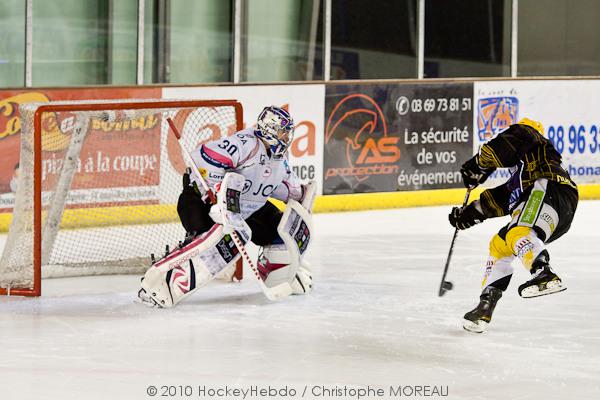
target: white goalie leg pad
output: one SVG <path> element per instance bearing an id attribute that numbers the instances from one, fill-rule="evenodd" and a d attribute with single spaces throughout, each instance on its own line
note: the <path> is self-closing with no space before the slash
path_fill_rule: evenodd
<path id="1" fill-rule="evenodd" d="M 283 243 L 265 246 L 258 264 L 266 286 L 271 287 L 286 285 L 290 286 L 292 294 L 303 294 L 312 291 L 312 277 L 307 263 L 302 260 L 311 242 L 312 222 L 312 215 L 298 202 L 290 199 L 277 229 Z"/>
<path id="2" fill-rule="evenodd" d="M 309 212 L 312 213 L 312 211 L 317 192 L 317 183 L 313 180 L 304 186 L 304 190 L 303 197 L 301 203 L 302 207 Z"/>
<path id="3" fill-rule="evenodd" d="M 146 273 L 142 281 L 139 296 L 142 302 L 152 306 L 165 307 L 172 307 L 189 295 L 215 278 L 219 273 L 235 264 L 240 255 L 230 236 L 223 233 L 223 226 L 215 224 L 211 230 L 195 238 L 189 243 L 175 250 L 151 266 Z"/>
<path id="4" fill-rule="evenodd" d="M 282 243 L 266 246 L 264 247 L 259 257 L 258 264 L 259 271 L 267 287 L 273 287 L 281 285 L 290 285 L 292 294 L 308 294 L 312 289 L 312 276 L 310 268 L 306 261 L 298 259 L 293 259 L 294 254 L 288 250 L 286 245 Z"/>

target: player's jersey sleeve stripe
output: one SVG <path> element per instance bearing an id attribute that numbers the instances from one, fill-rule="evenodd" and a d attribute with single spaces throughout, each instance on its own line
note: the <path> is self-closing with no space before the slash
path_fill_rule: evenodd
<path id="1" fill-rule="evenodd" d="M 205 161 L 210 164 L 219 168 L 228 169 L 233 169 L 234 165 L 233 161 L 228 157 L 213 150 L 203 145 L 200 150 L 200 154 Z"/>
<path id="2" fill-rule="evenodd" d="M 501 167 L 502 163 L 501 162 L 492 148 L 488 146 L 484 145 L 481 149 L 479 158 L 479 162 L 481 166 L 485 168 L 496 167 Z"/>

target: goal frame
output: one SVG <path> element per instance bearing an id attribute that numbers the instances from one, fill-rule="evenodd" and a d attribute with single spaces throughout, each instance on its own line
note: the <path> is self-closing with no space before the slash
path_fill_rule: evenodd
<path id="1" fill-rule="evenodd" d="M 74 100 L 73 103 L 61 102 L 61 104 L 42 104 L 35 110 L 33 125 L 34 129 L 33 140 L 34 155 L 33 160 L 33 173 L 34 177 L 33 194 L 33 288 L 16 288 L 12 289 L 0 288 L 0 295 L 10 295 L 36 297 L 41 296 L 42 278 L 41 268 L 42 256 L 42 181 L 41 177 L 42 171 L 42 114 L 49 112 L 72 112 L 125 110 L 136 109 L 150 109 L 208 107 L 234 107 L 236 114 L 236 131 L 243 130 L 243 107 L 237 100 L 168 100 L 158 99 L 146 101 L 130 101 L 120 102 L 115 99 L 100 103 L 92 101 L 88 103 L 80 103 L 86 100 Z M 242 270 L 238 264 L 234 275 L 239 281 L 242 277 Z"/>

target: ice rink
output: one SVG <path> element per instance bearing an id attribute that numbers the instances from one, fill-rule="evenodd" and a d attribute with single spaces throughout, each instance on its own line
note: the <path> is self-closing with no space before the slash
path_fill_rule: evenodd
<path id="1" fill-rule="evenodd" d="M 470 334 L 461 328 L 462 315 L 477 303 L 489 238 L 507 219 L 492 220 L 459 234 L 449 274 L 456 288 L 440 299 L 436 294 L 453 230 L 446 220 L 450 207 L 441 207 L 315 215 L 316 236 L 308 258 L 314 268 L 315 290 L 311 295 L 270 303 L 247 271 L 245 280 L 238 284 L 211 283 L 174 309 L 150 309 L 134 303 L 139 276 L 111 276 L 44 280 L 42 298 L 0 298 L 0 399 L 150 399 L 148 386 L 157 387 L 156 399 L 169 392 L 161 386 L 172 385 L 176 390 L 174 398 L 243 398 L 227 395 L 210 397 L 209 389 L 257 387 L 296 390 L 296 395 L 269 397 L 323 399 L 359 398 L 347 390 L 345 397 L 334 389 L 382 388 L 384 395 L 362 398 L 426 398 L 415 394 L 419 386 L 436 387 L 449 395 L 425 397 L 455 399 L 530 399 L 535 400 L 600 399 L 600 230 L 600 201 L 581 202 L 571 232 L 549 247 L 552 264 L 568 286 L 567 292 L 534 299 L 520 299 L 515 288 L 529 276 L 518 264 L 510 288 L 498 305 L 488 333 Z M 405 387 L 401 396 L 393 397 L 389 387 Z"/>

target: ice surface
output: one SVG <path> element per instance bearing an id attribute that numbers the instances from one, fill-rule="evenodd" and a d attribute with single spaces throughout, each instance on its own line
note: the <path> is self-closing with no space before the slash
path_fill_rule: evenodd
<path id="1" fill-rule="evenodd" d="M 264 298 L 249 272 L 241 284 L 211 284 L 172 310 L 154 310 L 133 303 L 139 276 L 117 276 L 54 279 L 44 280 L 42 299 L 0 297 L 0 399 L 149 399 L 146 387 L 168 385 L 189 385 L 198 399 L 198 385 L 216 389 L 223 387 L 286 387 L 298 390 L 297 399 L 307 385 L 306 398 L 323 398 L 311 394 L 314 385 L 384 388 L 386 396 L 369 398 L 389 398 L 389 386 L 424 385 L 448 387 L 448 399 L 600 399 L 600 264 L 599 202 L 582 202 L 570 233 L 549 247 L 553 266 L 569 287 L 567 292 L 535 299 L 520 299 L 515 288 L 528 277 L 524 269 L 517 264 L 512 285 L 499 304 L 488 333 L 477 335 L 462 330 L 461 316 L 476 304 L 490 236 L 507 220 L 493 220 L 459 234 L 448 276 L 456 288 L 441 299 L 436 294 L 453 230 L 447 222 L 448 207 L 442 207 L 315 215 L 317 236 L 308 258 L 314 269 L 315 291 L 308 297 L 294 297 L 273 303 Z M 354 397 L 328 396 L 337 399 Z"/>

